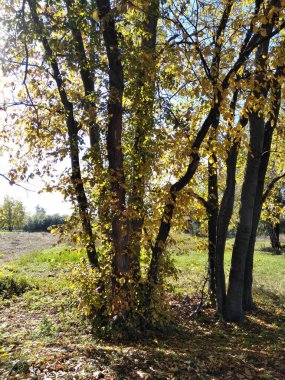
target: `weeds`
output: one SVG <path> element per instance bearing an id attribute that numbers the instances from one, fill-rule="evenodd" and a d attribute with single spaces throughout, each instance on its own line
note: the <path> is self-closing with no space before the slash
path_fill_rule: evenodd
<path id="1" fill-rule="evenodd" d="M 34 287 L 25 277 L 17 276 L 5 275 L 1 277 L 0 278 L 0 297 L 4 299 L 9 299 L 13 297 L 14 296 L 19 296 L 26 292 L 30 290 Z"/>

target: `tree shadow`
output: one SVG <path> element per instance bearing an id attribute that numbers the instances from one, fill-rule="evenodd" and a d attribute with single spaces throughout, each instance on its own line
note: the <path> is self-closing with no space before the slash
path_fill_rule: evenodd
<path id="1" fill-rule="evenodd" d="M 120 344 L 106 348 L 104 344 L 91 347 L 84 353 L 90 358 L 100 358 L 103 368 L 115 379 L 233 379 L 237 379 L 241 376 L 246 379 L 271 378 L 281 379 L 285 378 L 285 367 L 283 363 L 285 358 L 283 349 L 285 344 L 284 331 L 284 324 L 285 316 L 279 315 L 275 308 L 269 309 L 259 305 L 259 309 L 245 318 L 244 322 L 238 325 L 229 323 L 215 319 L 213 309 L 206 309 L 196 320 L 191 319 L 182 321 L 178 318 L 179 324 L 176 330 L 166 331 L 162 334 L 143 339 L 133 344 Z"/>

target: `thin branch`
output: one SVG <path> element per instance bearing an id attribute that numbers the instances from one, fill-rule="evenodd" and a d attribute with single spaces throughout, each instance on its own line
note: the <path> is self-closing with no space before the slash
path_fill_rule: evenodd
<path id="1" fill-rule="evenodd" d="M 283 173 L 283 174 L 274 178 L 269 184 L 266 190 L 263 194 L 262 199 L 262 203 L 264 203 L 267 198 L 277 182 L 281 179 L 285 177 L 285 173 Z"/>
<path id="2" fill-rule="evenodd" d="M 13 186 L 14 185 L 19 187 L 27 191 L 32 192 L 37 192 L 31 189 L 29 189 L 15 182 L 13 182 L 15 181 L 8 178 L 8 177 L 1 173 L 0 174 L 1 178 L 2 177 L 9 182 L 10 186 Z"/>

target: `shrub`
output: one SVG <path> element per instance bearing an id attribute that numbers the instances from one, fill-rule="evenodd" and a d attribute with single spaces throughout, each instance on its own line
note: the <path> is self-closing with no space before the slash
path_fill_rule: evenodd
<path id="1" fill-rule="evenodd" d="M 26 292 L 27 291 L 32 289 L 34 287 L 23 277 L 15 277 L 3 275 L 5 276 L 1 277 L 0 278 L 0 297 L 6 299 L 12 298 L 14 296 L 19 296 Z"/>

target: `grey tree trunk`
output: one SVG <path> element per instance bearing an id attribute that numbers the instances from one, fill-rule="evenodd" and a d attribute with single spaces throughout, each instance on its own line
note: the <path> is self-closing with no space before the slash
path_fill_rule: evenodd
<path id="1" fill-rule="evenodd" d="M 243 309 L 247 311 L 252 311 L 255 307 L 253 300 L 252 290 L 253 278 L 253 262 L 255 243 L 258 226 L 262 209 L 263 199 L 263 194 L 266 174 L 270 157 L 270 152 L 273 133 L 277 125 L 280 107 L 281 93 L 281 86 L 277 80 L 274 79 L 272 89 L 273 93 L 272 110 L 272 117 L 267 122 L 265 128 L 264 142 L 260 166 L 258 174 L 258 179 L 253 215 L 252 229 L 247 253 L 244 280 Z M 279 71 L 275 74 L 279 76 Z"/>
<path id="2" fill-rule="evenodd" d="M 240 322 L 243 318 L 243 305 L 244 279 L 247 256 L 254 220 L 254 207 L 256 198 L 259 172 L 263 147 L 265 128 L 265 123 L 263 113 L 262 102 L 265 102 L 268 92 L 268 86 L 266 85 L 266 57 L 268 56 L 269 42 L 268 40 L 261 43 L 258 48 L 256 54 L 255 61 L 257 69 L 255 75 L 255 87 L 251 95 L 253 104 L 252 108 L 249 112 L 249 118 L 250 140 L 245 173 L 241 196 L 241 204 L 239 214 L 239 223 L 237 229 L 235 241 L 233 249 L 229 281 L 228 292 L 226 298 L 224 313 L 225 320 Z M 271 24 L 267 24 L 266 30 L 269 35 L 273 28 L 273 20 Z"/>
<path id="3" fill-rule="evenodd" d="M 257 186 L 258 176 L 258 172 L 260 164 L 263 143 L 264 133 L 264 119 L 258 115 L 258 112 L 253 112 L 249 115 L 250 135 L 250 151 L 247 157 L 247 162 L 245 175 L 241 197 L 241 204 L 239 216 L 239 222 L 233 249 L 231 266 L 228 291 L 226 299 L 224 316 L 227 321 L 241 321 L 243 317 L 243 310 L 242 303 L 243 297 L 244 275 L 246 261 L 246 257 L 251 234 L 253 219 L 253 212 Z"/>

